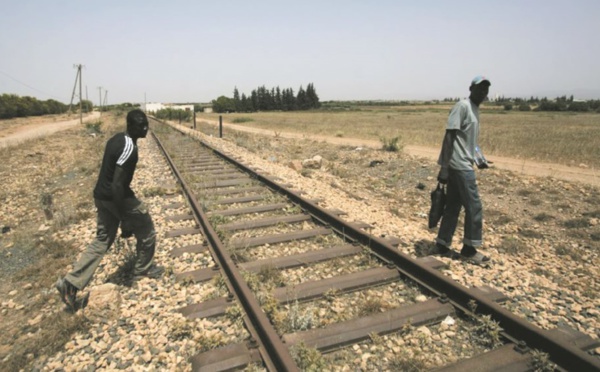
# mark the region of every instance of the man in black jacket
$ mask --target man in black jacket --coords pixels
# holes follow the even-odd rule
[[[146,137],[150,125],[144,111],[137,109],[129,112],[127,116],[127,130],[114,136],[107,142],[97,183],[93,192],[97,215],[97,231],[96,238],[81,255],[71,272],[57,281],[56,286],[64,303],[73,311],[77,310],[76,294],[87,286],[105,253],[109,250],[114,241],[120,224],[122,236],[126,238],[135,235],[137,256],[133,274],[135,280],[145,276],[154,278],[158,277],[164,272],[163,268],[153,263],[156,240],[156,235],[152,219],[145,204],[136,198],[130,185],[134,175],[138,159],[137,139]]]

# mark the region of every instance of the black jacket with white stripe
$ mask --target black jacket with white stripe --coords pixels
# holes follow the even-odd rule
[[[120,167],[125,171],[126,177],[126,181],[124,186],[125,192],[124,198],[133,197],[134,193],[130,186],[136,167],[138,160],[138,149],[136,144],[127,133],[118,133],[107,142],[101,167],[97,183],[93,191],[94,198],[101,200],[112,201],[113,199],[111,188],[116,167]]]

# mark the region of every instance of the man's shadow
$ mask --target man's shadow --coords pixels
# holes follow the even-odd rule
[[[435,250],[436,246],[435,242],[431,240],[421,239],[414,244],[415,250],[415,255],[418,257],[422,257],[429,256],[435,254]]]

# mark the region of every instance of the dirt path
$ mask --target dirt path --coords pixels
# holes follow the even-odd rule
[[[487,156],[495,168],[509,170],[521,174],[539,177],[552,177],[563,180],[580,182],[596,186],[600,186],[600,170],[577,167],[571,167],[558,164],[536,162],[529,160],[495,156]],[[344,145],[361,147],[380,148],[382,145],[380,141],[351,138],[332,137],[316,135],[311,135],[288,132],[275,132],[271,130],[250,127],[224,122],[224,130],[232,129],[245,132],[288,138],[310,139],[340,145]],[[433,148],[421,146],[408,145],[404,147],[404,151],[410,155],[422,157],[437,161],[439,154],[439,148]],[[214,121],[202,120],[213,125],[218,125],[218,121]]]
[[[18,128],[10,128],[0,131],[0,148],[14,146],[27,140],[33,139],[52,134],[56,132],[70,128],[80,124],[80,118],[70,120],[57,122],[52,122],[29,124],[17,127]],[[83,118],[84,122],[92,120],[100,117],[100,112],[94,112]]]

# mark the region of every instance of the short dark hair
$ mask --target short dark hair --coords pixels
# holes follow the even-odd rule
[[[143,125],[148,123],[148,120],[146,115],[142,110],[138,109],[135,109],[128,112],[127,117],[127,127],[128,131],[131,127],[138,125]]]

